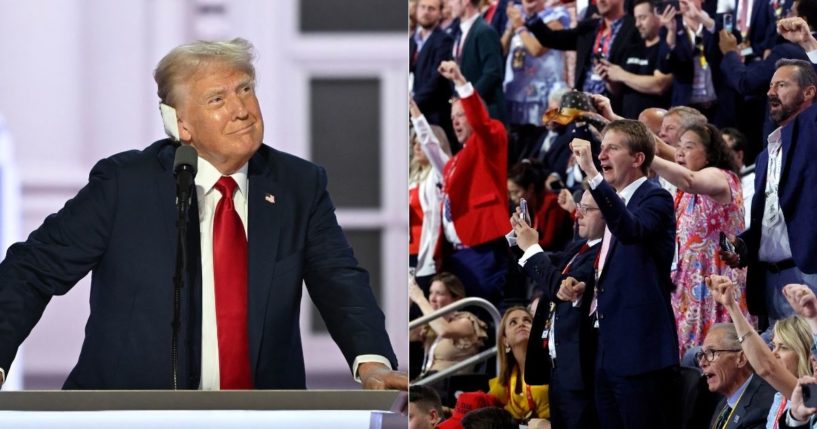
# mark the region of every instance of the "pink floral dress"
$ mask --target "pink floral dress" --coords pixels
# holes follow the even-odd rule
[[[727,276],[737,285],[737,294],[742,311],[748,315],[745,294],[746,276],[745,269],[734,269],[726,265],[719,257],[719,232],[736,235],[744,231],[744,211],[740,180],[736,174],[730,171],[722,170],[727,179],[732,197],[730,203],[722,204],[705,195],[685,193],[679,190],[675,199],[676,220],[677,224],[676,239],[677,260],[673,264],[672,279],[676,289],[672,295],[672,307],[675,314],[679,344],[679,350],[681,358],[691,348],[701,345],[709,329],[714,323],[731,322],[726,309],[714,300],[704,281],[705,277],[715,274]]]

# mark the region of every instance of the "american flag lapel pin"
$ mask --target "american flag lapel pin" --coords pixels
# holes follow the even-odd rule
[[[267,193],[265,196],[265,200],[269,203],[271,204],[275,204],[276,202],[275,196],[271,194]]]

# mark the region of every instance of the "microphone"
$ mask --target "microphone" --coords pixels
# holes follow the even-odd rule
[[[174,279],[174,297],[173,301],[174,307],[173,320],[171,324],[171,344],[172,386],[175,391],[178,387],[178,341],[181,323],[180,319],[181,313],[181,290],[183,286],[187,263],[187,215],[195,177],[197,170],[197,151],[191,145],[182,144],[176,149],[174,161],[174,174],[176,179],[177,231],[177,247]]]
[[[174,164],[174,174],[176,178],[177,200],[177,204],[183,205],[186,209],[191,193],[191,189],[193,185],[195,176],[197,172],[197,159],[198,161],[197,151],[192,146],[185,144],[181,144],[177,149],[175,153]]]

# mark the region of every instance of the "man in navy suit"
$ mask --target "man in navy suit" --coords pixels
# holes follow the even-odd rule
[[[592,428],[597,426],[593,394],[593,383],[596,352],[596,333],[588,314],[592,300],[595,283],[594,266],[605,227],[604,219],[590,192],[585,191],[577,208],[578,235],[583,239],[573,243],[565,251],[546,255],[538,244],[538,233],[517,216],[511,218],[519,247],[524,253],[519,262],[528,276],[536,282],[536,290],[541,293],[532,326],[526,355],[525,380],[530,385],[549,384],[550,423],[557,428]]]
[[[235,388],[304,389],[306,383],[298,322],[303,281],[354,374],[366,388],[407,388],[407,377],[391,371],[397,364],[365,271],[359,267],[335,217],[322,168],[262,144],[264,125],[255,91],[252,45],[241,38],[226,42],[197,42],[177,47],[161,60],[154,74],[162,103],[175,109],[175,119],[166,119],[166,127],[175,140],[163,139],[140,151],[128,151],[100,161],[90,173],[89,183],[57,213],[48,217],[26,242],[12,245],[0,267],[0,368],[8,369],[20,344],[38,320],[52,296],[64,294],[91,270],[90,314],[78,362],[63,386],[68,389],[166,389],[173,386],[171,363],[171,329],[176,242],[174,155],[180,143],[195,148],[199,156],[187,236],[188,262],[181,298],[181,326],[178,343],[178,388],[211,390]]]
[[[735,242],[738,252],[720,252],[723,259],[732,266],[747,266],[747,303],[751,314],[768,317],[770,323],[793,314],[791,307],[781,293],[783,286],[790,283],[805,283],[813,290],[817,290],[817,232],[813,218],[817,199],[812,189],[817,181],[817,165],[813,160],[815,152],[813,140],[817,130],[817,108],[813,105],[817,90],[817,74],[810,63],[802,60],[784,59],[778,61],[767,93],[771,118],[779,126],[767,137],[768,145],[756,158],[755,192],[751,207],[751,221],[749,229],[742,233]]]
[[[669,427],[672,401],[666,401],[673,371],[678,365],[677,339],[674,318],[670,303],[671,282],[670,273],[675,241],[675,220],[672,197],[658,185],[646,179],[655,151],[653,140],[645,125],[633,120],[616,120],[604,127],[600,156],[601,174],[594,165],[589,142],[577,139],[570,144],[580,167],[588,177],[593,198],[597,202],[607,224],[596,268],[596,288],[590,311],[598,331],[598,348],[596,364],[596,403],[602,427],[619,428],[640,428]]]
[[[452,16],[459,18],[458,27],[452,32],[454,39],[453,57],[459,66],[466,79],[473,84],[474,88],[487,105],[490,116],[505,123],[507,118],[504,94],[502,84],[504,77],[504,64],[499,35],[491,26],[482,19],[479,8],[482,0],[449,0],[448,5],[451,9]]]
[[[450,83],[436,70],[443,61],[452,59],[453,39],[445,32],[439,28],[442,10],[443,0],[419,0],[417,8],[418,28],[410,38],[410,70],[413,74],[412,95],[419,108],[424,114],[429,123],[441,126],[445,131],[450,143],[454,143],[458,146],[450,118],[451,106],[449,100],[453,94]]]

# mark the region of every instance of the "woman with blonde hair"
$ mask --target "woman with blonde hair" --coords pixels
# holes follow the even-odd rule
[[[813,340],[811,329],[808,322],[799,316],[793,316],[777,321],[774,327],[771,350],[749,322],[735,299],[735,285],[728,277],[715,275],[705,279],[714,299],[726,308],[733,321],[741,347],[755,373],[771,385],[777,392],[768,414],[766,429],[776,429],[780,418],[790,406],[793,392],[800,377],[812,375],[812,371],[810,359]],[[700,351],[696,357],[699,361],[706,354]]]
[[[430,125],[412,100],[410,106],[413,127],[412,150],[409,175],[409,215],[410,219],[409,266],[414,268],[414,274],[418,279],[418,283],[424,291],[428,292],[429,280],[437,271],[434,255],[442,224],[441,209],[444,166],[451,156],[449,144],[442,128]]]
[[[514,418],[520,421],[528,422],[533,419],[541,420],[550,418],[547,385],[532,386],[525,383],[523,375],[528,341],[530,334],[532,322],[532,315],[525,307],[517,306],[508,309],[501,320],[497,340],[497,352],[499,363],[499,375],[489,381],[490,390],[489,394],[495,397]]]

